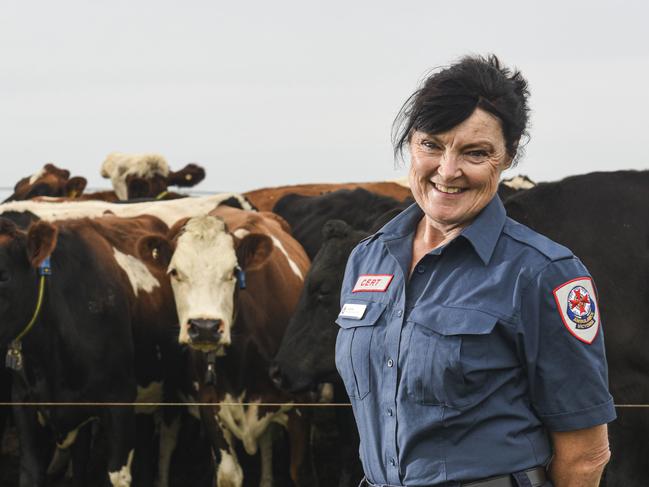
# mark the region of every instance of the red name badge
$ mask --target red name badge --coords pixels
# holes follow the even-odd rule
[[[353,293],[360,292],[385,292],[394,276],[395,275],[371,274],[361,275],[358,279],[352,291]]]

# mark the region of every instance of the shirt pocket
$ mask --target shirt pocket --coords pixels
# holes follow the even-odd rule
[[[438,307],[433,311],[422,306],[414,308],[409,315],[408,320],[413,326],[409,344],[407,364],[408,370],[408,392],[415,400],[423,404],[446,406],[457,409],[467,408],[481,401],[489,392],[492,364],[490,353],[493,331],[498,318],[478,310]]]
[[[360,319],[338,316],[336,322],[340,327],[337,337],[335,356],[336,366],[350,398],[363,399],[370,391],[370,355],[373,332],[379,319],[386,307],[386,303],[366,302],[354,300],[349,304],[361,304],[367,306]]]

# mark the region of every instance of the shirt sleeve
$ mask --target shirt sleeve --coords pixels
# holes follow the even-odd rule
[[[608,375],[601,318],[594,283],[588,271],[578,259],[574,257],[548,263],[529,283],[522,295],[521,304],[522,335],[532,404],[541,421],[552,431],[569,431],[591,427],[613,421],[616,416],[613,400],[608,390]]]

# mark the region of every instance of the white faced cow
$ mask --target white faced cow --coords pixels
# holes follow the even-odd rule
[[[291,475],[296,485],[307,485],[303,477],[309,474],[305,448],[307,427],[305,421],[286,406],[276,407],[259,403],[284,403],[292,397],[276,390],[268,376],[268,367],[277,350],[291,315],[296,305],[310,261],[301,246],[289,235],[287,222],[272,213],[258,213],[220,206],[208,215],[181,221],[174,225],[166,239],[153,235],[140,240],[138,250],[142,258],[165,268],[170,275],[181,327],[179,341],[197,350],[194,355],[201,402],[215,402],[214,410],[203,415],[213,439],[215,451],[222,458],[217,477],[219,486],[241,485],[240,470],[233,467],[236,461],[232,446],[232,441],[241,440],[247,453],[253,455],[260,447],[262,462],[261,486],[272,486],[272,439],[268,428],[272,422],[288,426],[290,441],[298,443],[291,446]],[[229,445],[225,451],[222,442],[214,436],[222,436]]]
[[[154,197],[162,199],[166,196],[168,186],[192,187],[204,179],[205,173],[203,168],[194,164],[189,164],[179,171],[171,171],[167,162],[163,156],[154,153],[136,154],[113,152],[108,155],[101,166],[101,176],[110,179],[114,190],[119,200],[125,200],[144,197]]]

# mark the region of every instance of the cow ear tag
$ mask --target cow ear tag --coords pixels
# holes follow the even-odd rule
[[[242,290],[246,289],[247,284],[246,281],[246,274],[244,270],[242,269],[237,265],[235,269],[235,272],[239,287],[239,289],[243,289]]]
[[[22,368],[22,355],[21,350],[22,346],[20,341],[13,341],[8,348],[5,360],[5,366],[10,369],[16,371],[20,371]]]
[[[587,344],[591,344],[595,339],[599,331],[600,319],[598,307],[596,302],[594,286],[592,280],[588,277],[581,277],[567,282],[559,286],[553,290],[553,295],[560,315],[564,325],[573,336],[579,340]]]

